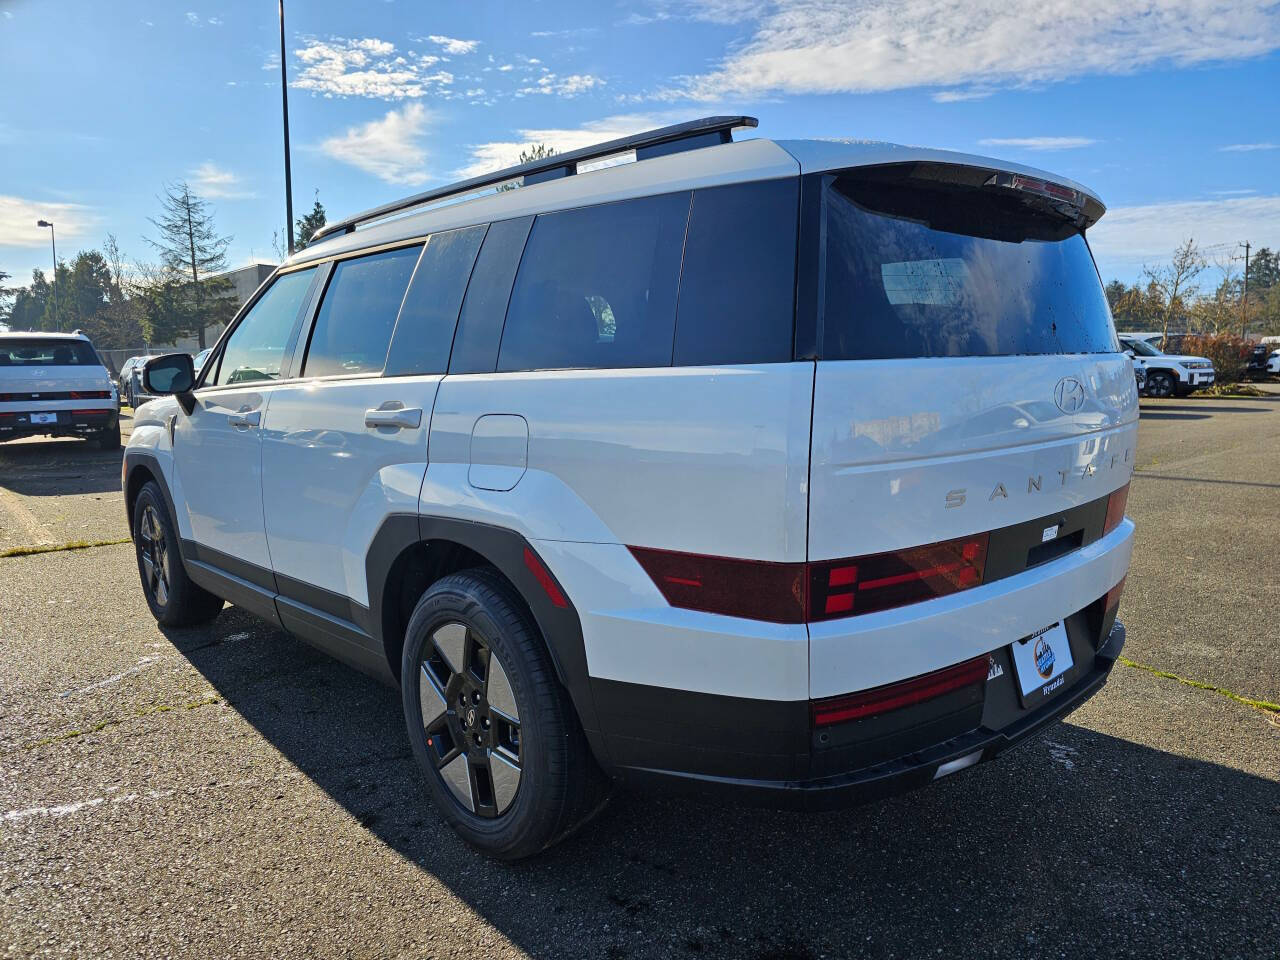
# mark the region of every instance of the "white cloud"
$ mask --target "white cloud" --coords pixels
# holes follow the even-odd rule
[[[253,192],[245,189],[240,177],[230,171],[220,168],[210,160],[189,171],[189,182],[195,193],[212,198],[239,199],[253,198]]]
[[[452,55],[465,55],[474,52],[481,42],[476,40],[463,40],[441,35],[429,35],[426,39],[442,48],[445,53]]]
[[[1211,193],[1217,196],[1240,196],[1252,194],[1256,194],[1258,190],[1251,188],[1245,189],[1224,189],[1211,191]]]
[[[392,109],[383,118],[348,128],[344,134],[323,141],[319,149],[332,158],[354,166],[388,183],[412,186],[422,185],[432,178],[426,167],[427,154],[422,141],[430,118],[423,104],[411,103],[398,110]]]
[[[576,128],[560,128],[522,129],[515,131],[516,139],[490,142],[471,146],[471,161],[453,174],[459,179],[469,178],[514,165],[519,162],[520,153],[538,144],[544,144],[562,153],[623,137],[676,122],[680,119],[687,119],[683,113],[657,113],[653,114],[625,114],[612,116],[593,121]]]
[[[991,96],[994,91],[986,88],[970,88],[966,89],[952,89],[937,91],[931,96],[934,101],[940,103],[945,103],[971,101],[985,99]]]
[[[1180,66],[1261,56],[1280,47],[1280,6],[1224,0],[1140,0],[1118,4],[1111,0],[776,0],[760,13],[752,37],[711,71],[685,80],[659,97],[708,99],[789,94],[869,92],[922,86],[951,87],[977,83],[988,87],[1048,83],[1086,75],[1125,73],[1158,64]],[[689,9],[710,16],[760,8],[760,4],[689,0]]]
[[[201,21],[199,15],[194,12],[189,11],[184,15],[188,23],[193,26],[201,26]]]
[[[545,73],[532,84],[519,88],[517,95],[537,94],[554,95],[562,97],[573,97],[589,91],[605,84],[604,79],[588,74],[575,74],[562,77],[552,73]]]
[[[1245,152],[1264,151],[1280,149],[1280,144],[1269,142],[1261,142],[1257,143],[1235,144],[1224,146],[1219,148],[1220,152]]]
[[[53,222],[58,241],[73,241],[84,236],[97,222],[97,218],[88,207],[79,204],[42,202],[9,195],[0,195],[0,246],[31,248],[48,248],[50,241],[49,230],[35,226],[38,220],[43,219]]]
[[[1256,246],[1280,246],[1280,195],[1259,195],[1213,200],[1179,201],[1113,208],[1089,231],[1090,242],[1106,278],[1123,266],[1131,268],[1168,259],[1177,243],[1192,236],[1200,246],[1237,243],[1249,238]]]
[[[455,79],[449,71],[431,69],[441,60],[435,56],[400,55],[393,43],[376,38],[332,38],[326,41],[312,39],[294,53],[303,66],[291,86],[320,93],[327,97],[363,97],[388,100],[414,99],[448,87]]]
[[[1048,151],[1083,148],[1098,143],[1095,139],[1083,137],[1063,136],[1044,136],[1040,137],[1014,138],[989,138],[980,140],[979,143],[984,146],[1010,147],[1038,151]]]

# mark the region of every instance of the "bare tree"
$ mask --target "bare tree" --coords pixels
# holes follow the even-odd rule
[[[1162,338],[1167,337],[1170,322],[1176,315],[1188,313],[1189,305],[1198,295],[1198,285],[1194,282],[1207,265],[1193,238],[1189,237],[1177,247],[1170,264],[1156,267],[1144,266],[1143,273],[1149,283],[1149,287],[1159,294],[1162,304],[1158,314],[1161,325]]]
[[[226,250],[232,238],[218,236],[207,202],[191,192],[186,182],[181,181],[167,186],[161,201],[163,210],[161,217],[149,219],[161,234],[158,241],[147,240],[160,254],[161,264],[170,282],[181,282],[185,308],[172,318],[172,332],[176,335],[196,335],[201,350],[206,346],[204,332],[206,325],[221,320],[226,285],[210,284],[209,275],[227,269]]]

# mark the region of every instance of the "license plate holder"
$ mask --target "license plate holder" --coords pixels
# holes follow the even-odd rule
[[[56,424],[58,421],[58,416],[56,412],[43,412],[41,413],[32,413],[28,416],[31,424]]]
[[[1074,663],[1064,622],[1060,621],[1013,643],[1009,648],[1023,708],[1034,708],[1068,687],[1068,675],[1073,671]]]

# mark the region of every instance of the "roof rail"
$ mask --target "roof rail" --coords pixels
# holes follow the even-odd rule
[[[356,227],[432,202],[522,178],[525,185],[575,175],[579,163],[631,150],[635,150],[637,161],[672,153],[731,142],[733,129],[758,127],[758,119],[747,116],[713,116],[661,128],[517,165],[421,193],[371,209],[325,226],[312,235],[311,242],[340,233],[351,233]]]

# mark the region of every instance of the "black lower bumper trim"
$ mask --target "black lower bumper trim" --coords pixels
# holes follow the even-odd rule
[[[1117,620],[1097,652],[1092,669],[1052,702],[999,730],[979,728],[946,741],[885,762],[843,774],[805,780],[760,780],[640,767],[627,767],[619,772],[629,784],[668,791],[703,793],[765,806],[809,810],[837,809],[882,798],[926,785],[937,777],[940,767],[957,761],[985,762],[1028,739],[1082,705],[1103,687],[1125,642],[1125,628]]]

